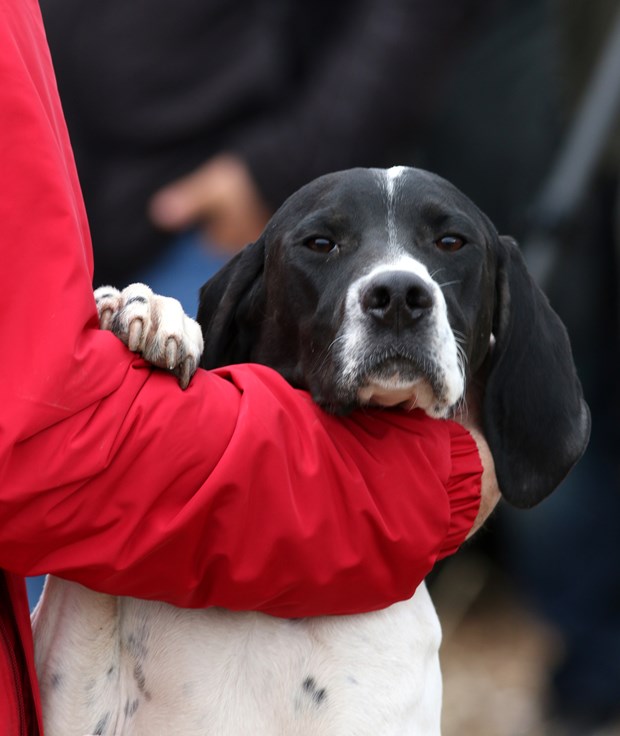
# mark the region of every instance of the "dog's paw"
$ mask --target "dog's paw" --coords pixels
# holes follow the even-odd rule
[[[182,388],[186,388],[199,363],[203,348],[202,333],[199,324],[186,315],[180,303],[175,299],[154,294],[148,286],[136,282],[120,292],[116,289],[106,286],[98,288],[95,293],[101,328],[110,330],[133,351],[139,353],[151,364],[170,371],[176,375]]]

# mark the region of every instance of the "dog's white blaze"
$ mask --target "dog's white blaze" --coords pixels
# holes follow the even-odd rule
[[[431,337],[427,346],[428,358],[439,374],[443,389],[443,395],[437,398],[424,378],[416,382],[404,381],[397,374],[388,381],[373,381],[372,386],[362,387],[357,396],[362,403],[371,399],[376,389],[387,392],[393,391],[397,400],[408,387],[415,396],[416,405],[434,416],[446,416],[450,408],[460,400],[464,392],[465,384],[462,363],[459,359],[458,346],[448,320],[446,303],[441,289],[424,264],[401,251],[393,253],[394,259],[378,264],[349,287],[345,304],[345,315],[341,332],[341,381],[344,386],[351,384],[356,378],[367,347],[367,317],[361,308],[360,295],[365,285],[378,275],[395,271],[403,271],[414,274],[425,282],[433,295],[434,305],[429,316]]]
[[[403,176],[404,172],[406,171],[406,167],[402,166],[394,166],[384,172],[385,174],[387,182],[388,191],[393,194],[394,189],[399,178]]]
[[[386,210],[388,241],[388,246],[390,250],[396,250],[398,242],[398,236],[396,224],[395,210],[395,206],[398,190],[398,181],[403,175],[406,170],[404,166],[395,166],[381,173],[382,185],[386,195]]]

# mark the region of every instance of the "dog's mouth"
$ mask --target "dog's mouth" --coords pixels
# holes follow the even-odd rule
[[[445,416],[447,410],[445,385],[440,372],[430,359],[406,352],[393,350],[372,354],[359,364],[355,377],[352,382],[356,390],[357,401],[361,405],[366,405],[386,407],[421,408],[434,416]]]
[[[304,386],[311,391],[314,400],[331,413],[345,414],[359,407],[370,406],[386,408],[420,409],[435,418],[447,418],[463,396],[464,386],[464,377],[457,365],[445,365],[437,351],[418,344],[397,344],[372,346],[360,351],[341,352],[331,366],[332,370],[325,370],[325,366],[307,376]]]

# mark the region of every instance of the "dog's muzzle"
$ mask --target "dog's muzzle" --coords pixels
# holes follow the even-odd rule
[[[339,388],[353,403],[391,406],[421,407],[433,416],[445,417],[462,396],[464,388],[463,367],[460,361],[457,344],[447,319],[447,308],[441,290],[421,264],[410,265],[399,268],[379,267],[352,285],[347,296],[341,339]]]

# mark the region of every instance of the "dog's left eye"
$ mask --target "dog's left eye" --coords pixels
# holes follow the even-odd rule
[[[465,239],[457,235],[446,235],[435,241],[435,245],[441,250],[449,252],[454,252],[461,249],[466,243]]]
[[[328,238],[320,237],[312,237],[304,240],[304,245],[311,250],[318,253],[327,254],[337,249],[338,247],[336,243]]]

